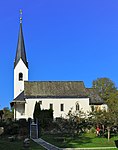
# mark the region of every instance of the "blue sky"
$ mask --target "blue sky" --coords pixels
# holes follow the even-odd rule
[[[10,107],[9,103],[13,100],[13,68],[15,56],[18,37],[19,27],[19,10],[22,9],[23,11],[23,30],[27,57],[29,64],[29,80],[34,81],[61,80],[65,81],[71,80],[84,81],[86,87],[92,87],[92,81],[102,77],[109,77],[118,87],[118,18],[118,0],[9,0],[11,1],[5,0],[0,2],[0,109],[7,106]]]

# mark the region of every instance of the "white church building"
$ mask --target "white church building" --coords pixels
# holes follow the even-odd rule
[[[28,81],[28,72],[29,68],[26,56],[26,53],[24,40],[22,26],[22,18],[20,18],[20,28],[18,38],[17,48],[16,53],[14,65],[14,98],[12,102],[10,103],[13,108],[14,106],[14,119],[19,119],[23,118],[27,119],[29,118],[33,118],[34,106],[35,108],[36,101],[40,102],[41,108],[42,109],[53,109],[54,118],[60,117],[64,117],[68,114],[69,110],[77,111],[81,110],[86,113],[91,110],[91,106],[96,107],[101,109],[105,106],[102,100],[92,88],[86,88],[83,81],[32,81]]]

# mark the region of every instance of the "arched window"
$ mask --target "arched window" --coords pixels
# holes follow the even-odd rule
[[[23,73],[19,73],[19,81],[23,81]]]
[[[77,102],[76,104],[76,110],[77,112],[80,108],[79,104]]]

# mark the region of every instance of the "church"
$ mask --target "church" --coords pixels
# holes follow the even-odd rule
[[[86,113],[92,111],[93,107],[94,108],[104,109],[106,107],[103,101],[97,94],[94,89],[90,88],[86,88],[83,81],[33,81],[29,81],[28,78],[28,72],[29,68],[26,55],[25,45],[22,26],[22,17],[20,17],[20,28],[18,36],[18,40],[15,59],[14,66],[14,98],[11,103],[11,107],[14,107],[14,119],[18,120],[22,118],[28,119],[29,118],[33,118],[34,107],[35,107],[36,102],[40,102],[41,109],[52,109],[53,111],[54,118],[62,117],[66,117],[69,111],[69,110],[78,111],[80,110]]]

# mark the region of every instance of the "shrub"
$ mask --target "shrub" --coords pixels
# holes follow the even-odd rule
[[[13,122],[11,123],[8,124],[8,122],[4,127],[4,134],[7,135],[17,135],[19,132],[19,127],[18,123]]]
[[[96,130],[93,126],[90,130],[90,133],[95,133],[96,131]]]

